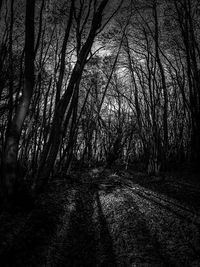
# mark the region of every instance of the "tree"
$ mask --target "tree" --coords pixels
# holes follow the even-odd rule
[[[189,92],[189,98],[190,106],[189,104],[191,119],[191,158],[198,166],[200,158],[200,98],[199,81],[200,83],[199,74],[199,69],[198,65],[200,60],[200,49],[198,39],[199,29],[195,27],[195,20],[197,20],[197,15],[194,11],[197,7],[197,1],[192,1],[186,0],[182,1],[174,0],[174,5],[176,9],[177,15],[177,19],[184,47],[186,65],[187,67],[187,73]]]
[[[74,107],[71,105],[79,102],[73,100],[75,96],[75,99],[78,95],[77,90],[79,90],[79,86],[84,68],[87,61],[88,56],[91,50],[94,40],[97,35],[106,25],[110,18],[103,22],[103,13],[105,9],[108,4],[109,0],[102,0],[97,7],[97,1],[93,1],[94,7],[91,6],[91,0],[87,6],[86,13],[81,13],[86,11],[83,8],[85,3],[81,1],[79,2],[80,6],[76,7],[75,13],[76,29],[77,36],[76,34],[77,59],[69,80],[67,88],[60,99],[56,107],[51,130],[48,141],[45,147],[43,152],[42,157],[37,176],[37,181],[36,186],[38,191],[43,190],[44,186],[48,180],[56,159],[57,154],[61,143],[62,133],[63,129],[67,127],[63,125],[68,125],[73,110],[77,108],[76,105]],[[88,21],[91,20],[90,27],[88,33],[86,38],[84,44],[82,42],[82,35]]]
[[[34,56],[35,58],[34,49],[34,22],[35,0],[30,0],[32,1],[26,0],[26,9],[25,32],[25,61],[24,84],[23,91],[22,95],[21,100],[18,106],[15,114],[8,129],[7,137],[5,147],[3,167],[4,174],[3,181],[3,188],[5,196],[9,198],[13,193],[15,188],[16,182],[16,178],[20,179],[23,177],[17,177],[17,157],[19,141],[21,133],[24,120],[27,114],[31,99],[33,91],[34,85]]]

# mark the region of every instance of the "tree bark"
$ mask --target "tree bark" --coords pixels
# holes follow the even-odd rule
[[[1,11],[3,0],[0,0],[0,13]]]
[[[29,106],[32,95],[34,84],[34,18],[35,4],[35,0],[26,0],[26,9],[25,32],[25,62],[24,85],[21,100],[18,106],[15,114],[8,131],[8,134],[5,146],[3,168],[4,172],[3,179],[3,190],[5,198],[11,197],[14,191],[16,183],[16,178],[21,179],[21,177],[17,177],[16,173],[17,165],[17,158],[19,141],[23,124],[28,111]]]
[[[160,58],[159,47],[159,33],[158,22],[157,5],[156,0],[153,7],[154,18],[155,22],[155,47],[156,61],[157,61],[161,77],[162,85],[163,89],[164,101],[163,121],[164,139],[164,147],[163,164],[164,170],[166,167],[167,162],[168,146],[168,96],[166,82],[163,64],[162,63]]]

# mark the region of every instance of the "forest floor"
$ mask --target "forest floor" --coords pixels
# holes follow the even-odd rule
[[[31,212],[16,206],[13,210],[4,210],[0,215],[0,265],[9,267],[56,266],[82,267],[103,266],[107,267],[122,266],[154,267],[159,266],[196,267],[200,266],[200,186],[198,174],[184,173],[170,173],[157,177],[149,177],[142,172],[105,170],[99,169],[77,171],[74,175],[71,183],[58,179],[50,184],[45,194],[41,195]]]

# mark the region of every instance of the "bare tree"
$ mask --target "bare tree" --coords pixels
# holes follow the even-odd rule
[[[24,84],[23,91],[21,99],[8,131],[8,135],[6,141],[4,156],[4,161],[3,166],[4,170],[3,185],[4,193],[7,198],[13,194],[17,178],[20,179],[23,177],[17,177],[16,171],[17,167],[17,157],[19,141],[24,120],[27,114],[31,99],[33,91],[34,85],[34,20],[35,0],[26,0],[26,9],[25,32],[25,63]]]
[[[103,13],[109,1],[110,0],[103,0],[97,5],[96,1],[93,2],[93,9],[91,4],[87,5],[87,10],[86,14],[82,20],[82,24],[80,26],[80,18],[84,2],[80,1],[79,10],[79,16],[75,10],[75,17],[76,25],[78,32],[82,34],[85,26],[86,28],[87,21],[91,20],[89,32],[85,41],[83,45],[79,35],[78,34],[76,39],[77,45],[77,58],[76,63],[74,67],[66,90],[58,102],[56,106],[54,117],[50,134],[49,139],[45,147],[43,152],[42,157],[37,176],[38,181],[36,185],[39,191],[43,189],[44,186],[49,179],[52,168],[53,168],[60,145],[64,123],[68,125],[73,109],[69,107],[75,102],[71,100],[75,94],[74,93],[78,88],[87,59],[92,47],[95,38],[109,20],[109,19],[105,22],[103,22]]]

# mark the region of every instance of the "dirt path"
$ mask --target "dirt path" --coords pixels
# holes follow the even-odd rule
[[[139,266],[150,266],[154,267],[159,266],[200,266],[200,238],[199,240],[200,216],[187,206],[180,203],[176,200],[140,186],[133,183],[126,184],[118,182],[114,183],[112,182],[100,183],[98,185],[85,185],[77,190],[76,207],[75,213],[71,218],[69,234],[65,237],[65,245],[61,255],[62,261],[59,266]]]
[[[200,259],[198,255],[200,251],[199,234],[199,218],[188,208],[175,201],[164,196],[159,195],[151,191],[138,186],[133,187],[122,186],[108,193],[102,191],[99,195],[103,211],[106,217],[108,225],[113,242],[114,251],[117,256],[117,260],[118,266],[200,266]]]
[[[80,185],[76,185],[72,188],[62,186],[59,200],[54,185],[48,196],[44,198],[40,205],[30,214],[29,218],[21,230],[21,236],[15,237],[15,241],[9,250],[2,253],[4,260],[9,256],[8,262],[2,266],[23,266],[31,267],[35,266],[68,267],[104,267],[128,267],[135,266],[141,267],[180,266],[191,267],[200,266],[200,217],[197,211],[173,198],[149,189],[130,181],[115,177],[114,179],[97,180],[93,183],[87,179]]]

